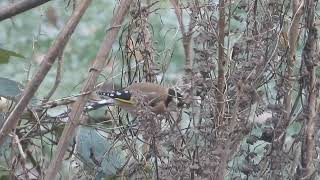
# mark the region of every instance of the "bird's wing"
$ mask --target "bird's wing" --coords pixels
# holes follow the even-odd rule
[[[91,102],[87,104],[84,108],[84,110],[85,112],[97,109],[104,106],[112,105],[114,104],[114,100],[112,99],[102,99],[102,100]]]
[[[126,88],[133,96],[142,97],[148,102],[151,102],[165,100],[166,98],[166,93],[168,92],[168,88],[162,86],[158,84],[148,83],[134,83]]]
[[[153,106],[154,106],[160,102],[164,100],[165,94],[152,91],[143,91],[134,90],[130,91],[133,97],[132,100],[135,101],[139,100],[140,99],[144,100],[148,105]]]

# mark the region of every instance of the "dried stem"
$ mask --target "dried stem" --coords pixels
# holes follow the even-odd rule
[[[5,137],[9,134],[11,130],[16,128],[20,117],[24,110],[46,76],[49,70],[51,69],[52,65],[58,56],[62,52],[64,48],[85,11],[87,6],[92,0],[88,0],[83,2],[81,6],[74,12],[60,33],[56,40],[53,44],[49,49],[47,54],[42,61],[39,69],[36,73],[33,78],[28,84],[25,89],[19,101],[12,112],[10,114],[0,131],[0,146],[4,141]]]
[[[21,0],[23,1],[18,1],[14,3],[4,7],[0,7],[0,21],[1,21],[14,16],[18,14],[23,13],[23,12],[41,5],[51,0]]]
[[[121,1],[118,9],[112,20],[112,24],[111,27],[113,27],[107,34],[98,52],[92,68],[89,69],[89,74],[87,79],[81,92],[89,92],[93,89],[98,77],[106,63],[109,53],[120,29],[122,23],[128,11],[131,0],[125,0]],[[71,113],[70,114],[70,119],[69,123],[65,127],[58,144],[57,152],[54,158],[47,169],[46,179],[55,179],[57,173],[61,166],[64,154],[67,150],[70,140],[74,135],[75,129],[77,128],[81,121],[80,117],[83,109],[88,99],[88,95],[77,97],[77,101],[73,104]]]

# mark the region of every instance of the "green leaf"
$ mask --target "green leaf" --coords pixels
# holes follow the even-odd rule
[[[22,92],[24,88],[24,87],[21,83],[8,79],[9,78],[0,77],[0,97],[4,97],[8,99],[16,102],[18,97]],[[29,105],[37,105],[39,102],[39,100],[34,96],[29,103]]]
[[[116,175],[118,169],[124,165],[125,161],[125,157],[126,155],[124,151],[120,148],[119,144],[117,145],[113,144],[101,130],[100,133],[97,129],[90,127],[81,126],[79,131],[78,138],[79,142],[77,142],[77,153],[79,157],[87,165],[86,167],[89,172],[95,170],[96,175],[95,179],[104,179],[101,177],[108,177]],[[92,161],[90,155],[93,151],[95,157],[101,164],[101,166],[98,170],[94,168],[98,166]]]
[[[26,58],[24,56],[13,51],[7,50],[0,48],[0,64],[4,64],[8,63],[11,56],[22,58]]]
[[[15,97],[21,93],[23,88],[23,85],[15,81],[11,80],[7,78],[0,77],[0,96],[5,97],[11,100],[15,100]]]

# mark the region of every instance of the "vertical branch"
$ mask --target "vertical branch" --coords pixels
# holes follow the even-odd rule
[[[313,161],[315,154],[315,124],[316,118],[317,98],[317,94],[318,88],[316,87],[317,79],[316,80],[315,66],[311,66],[313,67],[308,70],[309,76],[309,78],[310,82],[308,86],[309,86],[306,115],[307,117],[306,121],[305,134],[302,145],[301,150],[301,166],[302,171],[301,171],[299,176],[303,179],[312,175],[312,174],[315,170],[313,165]],[[305,51],[309,51],[307,50],[306,50],[306,46],[313,45],[317,42],[317,39],[315,39],[317,35],[317,31],[313,26],[313,29],[309,29],[308,39],[304,50]],[[305,53],[313,53],[314,49],[310,51]],[[309,55],[305,54],[305,57]],[[305,61],[306,59],[311,57],[306,57]]]
[[[301,152],[301,162],[302,170],[303,170],[301,174],[302,179],[306,179],[306,177],[310,177],[314,172],[315,171],[313,163],[314,162],[315,152],[315,133],[316,117],[317,99],[318,90],[316,86],[316,77],[315,68],[312,68],[310,72],[310,85],[308,100],[307,121],[305,130],[306,136],[304,136],[303,145],[302,143]]]
[[[121,25],[129,9],[130,4],[132,0],[122,0],[119,5],[118,9],[112,20],[111,29],[109,30],[102,43],[92,66],[89,70],[89,74],[83,88],[82,88],[81,92],[91,92],[93,89],[98,77],[106,63],[108,55],[111,50],[113,44],[121,27]],[[81,115],[83,111],[84,106],[88,99],[88,94],[78,97],[76,102],[73,104],[71,113],[70,114],[70,121],[65,127],[62,134],[58,144],[57,151],[55,156],[51,162],[48,168],[47,167],[46,179],[55,179],[57,173],[61,166],[64,154],[67,150],[70,140],[74,135],[74,133],[81,121]]]
[[[225,5],[224,0],[219,0],[219,8],[218,31],[218,70],[217,89],[215,93],[217,104],[216,111],[215,128],[219,128],[218,133],[219,142],[218,145],[222,150],[220,153],[220,162],[218,166],[218,175],[217,180],[223,180],[226,174],[228,157],[228,152],[229,148],[228,143],[230,142],[226,142],[227,137],[229,133],[228,132],[227,121],[225,121],[224,113],[225,113],[225,76],[225,68],[227,64],[224,51],[225,26]]]
[[[300,28],[300,20],[303,14],[303,10],[302,9],[303,5],[303,1],[299,0],[293,0],[292,3],[292,10],[293,18],[292,23],[289,30],[289,56],[287,60],[287,65],[285,78],[287,87],[289,89],[285,92],[287,92],[284,96],[283,104],[284,106],[284,111],[282,120],[278,126],[282,129],[279,131],[283,132],[283,129],[286,129],[290,121],[290,116],[292,101],[292,80],[294,64],[296,60],[297,42],[299,36]],[[282,147],[284,140],[284,138],[282,138],[280,147],[281,145]]]
[[[302,57],[305,67],[308,76],[306,80],[309,83],[305,85],[308,93],[306,115],[306,119],[304,132],[305,134],[304,138],[302,142],[301,151],[301,167],[297,169],[297,174],[299,179],[311,179],[316,170],[314,165],[315,151],[315,138],[316,134],[315,130],[316,120],[316,110],[318,105],[317,101],[318,91],[316,73],[316,68],[319,62],[318,31],[314,25],[314,18],[315,8],[313,0],[308,0],[305,5],[306,19],[306,25],[308,29],[308,35],[306,43],[303,50]]]
[[[299,36],[300,28],[300,21],[303,14],[303,1],[299,0],[292,0],[292,11],[293,17],[292,22],[289,29],[289,55],[287,59],[287,64],[286,71],[284,79],[286,87],[286,89],[283,100],[283,104],[284,110],[281,118],[276,127],[274,133],[274,140],[273,142],[274,154],[272,157],[272,162],[271,166],[272,172],[272,176],[274,179],[281,178],[282,170],[281,165],[282,157],[281,153],[284,142],[286,135],[286,130],[289,124],[291,116],[290,116],[292,109],[292,95],[293,91],[292,88],[293,84],[292,81],[294,64],[296,60],[297,42]]]
[[[224,0],[219,0],[219,10],[218,31],[218,78],[216,95],[217,101],[217,122],[216,126],[220,126],[223,121],[225,108],[224,104],[226,103],[224,101],[225,97],[225,67],[227,63],[226,60],[224,52],[224,41],[225,33],[224,35],[225,23],[225,5]]]
[[[24,110],[46,76],[49,70],[51,69],[52,65],[58,56],[62,53],[64,48],[80,20],[86,9],[91,0],[87,0],[74,12],[63,29],[62,30],[56,40],[53,44],[48,51],[47,55],[43,59],[39,69],[35,74],[31,81],[27,85],[19,101],[12,112],[10,114],[0,131],[0,146],[4,141],[4,139],[12,129],[15,129],[18,123],[19,119],[22,114]]]

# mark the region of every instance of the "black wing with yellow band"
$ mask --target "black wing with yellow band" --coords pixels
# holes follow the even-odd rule
[[[104,92],[98,92],[98,95],[102,96],[106,96],[116,100],[124,103],[133,104],[134,102],[132,101],[132,97],[131,93],[127,90],[116,90],[118,91]]]

